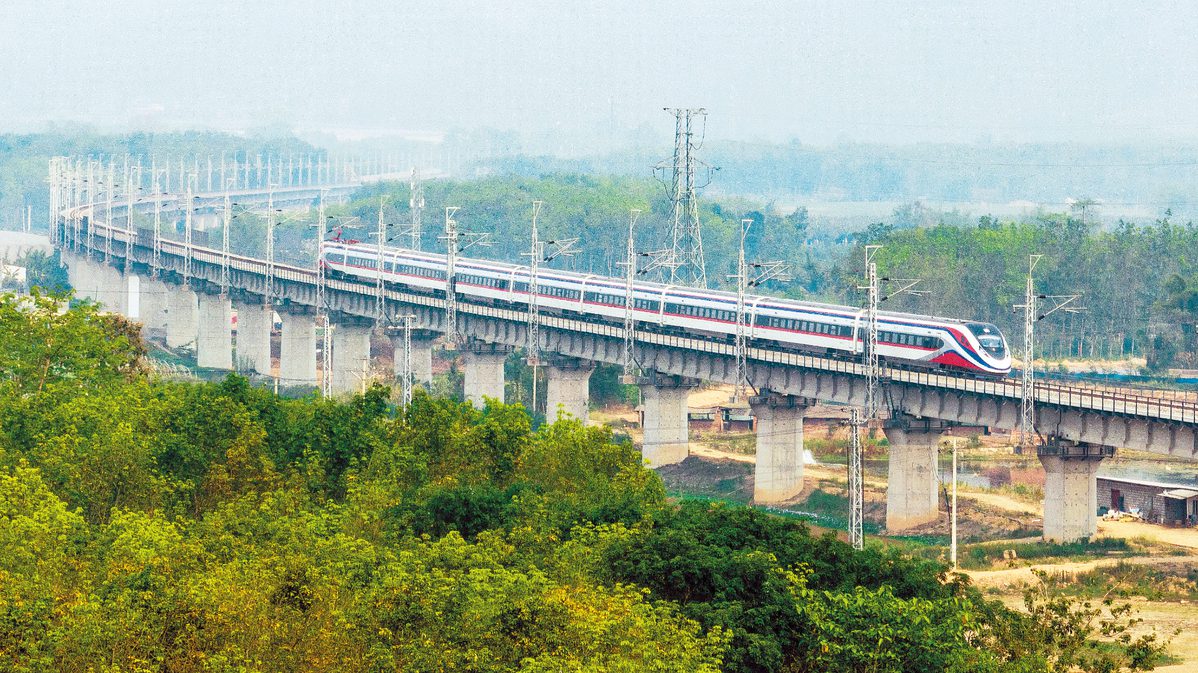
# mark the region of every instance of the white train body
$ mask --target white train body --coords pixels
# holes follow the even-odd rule
[[[993,324],[892,312],[879,312],[879,356],[891,362],[964,371],[1003,377],[1011,370],[1011,356],[1003,336]],[[851,356],[863,351],[864,311],[858,308],[753,295],[746,300],[746,320],[749,338],[757,343],[770,342],[791,350]],[[658,326],[663,331],[732,339],[736,330],[736,294],[637,281],[632,294],[636,321],[646,327]],[[321,245],[321,265],[331,275],[375,280],[381,275],[386,283],[443,297],[446,289],[446,256],[385,247],[381,266],[376,245],[334,241]],[[555,270],[538,271],[538,305],[542,311],[576,315],[621,325],[625,314],[625,284],[621,279]],[[529,304],[529,267],[494,262],[458,259],[455,266],[455,287],[460,301],[521,306]]]

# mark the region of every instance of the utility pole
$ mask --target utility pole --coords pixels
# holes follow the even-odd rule
[[[745,305],[748,280],[748,272],[746,263],[745,244],[747,235],[752,223],[752,219],[741,219],[738,253],[737,271],[735,275],[737,291],[735,343],[734,349],[736,361],[736,377],[733,397],[734,401],[745,400],[748,386],[747,357],[747,341],[745,313]]]
[[[135,193],[132,168],[127,162],[125,168],[125,185],[126,207],[126,229],[128,234],[127,241],[130,240],[134,232],[134,199]]]
[[[160,188],[159,175],[156,163],[152,163],[151,169],[153,174],[154,209],[153,232],[153,245],[151,261],[151,266],[155,277],[160,277],[162,272],[161,253],[162,249],[161,226],[162,192]]]
[[[456,350],[459,340],[457,328],[457,308],[455,267],[458,250],[458,236],[457,223],[453,216],[460,208],[455,206],[447,206],[445,210],[444,237],[446,244],[447,257],[446,268],[445,312],[446,350]]]
[[[97,195],[96,190],[96,166],[94,161],[88,158],[87,179],[86,177],[88,206],[87,210],[88,216],[87,241],[87,255],[90,259],[94,254],[95,209]]]
[[[402,316],[403,324],[401,383],[402,394],[401,399],[402,406],[405,410],[412,402],[413,388],[412,355],[412,322],[416,316],[410,313]]]
[[[705,260],[697,204],[696,189],[706,185],[710,180],[711,168],[703,164],[708,173],[706,182],[702,185],[696,185],[697,152],[701,147],[705,129],[706,109],[664,108],[675,117],[675,142],[667,193],[672,203],[669,244],[672,249],[669,284],[700,288],[707,288]],[[699,140],[695,141],[694,123],[697,118],[702,118],[704,127]],[[655,168],[664,174],[666,167],[664,163]]]
[[[106,201],[105,221],[106,225],[104,247],[104,259],[105,263],[109,262],[111,257],[112,237],[112,231],[114,224],[112,220],[112,210],[114,198],[115,168],[114,164],[110,158],[108,165],[107,178],[105,187]]]
[[[385,195],[380,198],[377,222],[377,230],[376,285],[375,326],[381,328],[385,320],[385,288],[383,275],[384,269],[384,259],[386,235],[386,226],[384,218],[384,208],[388,197]]]
[[[322,249],[327,237],[327,222],[325,210],[325,194],[326,190],[322,188],[319,192],[318,205],[318,252],[316,262],[316,305],[318,317],[322,321],[321,382],[321,396],[327,399],[332,395],[331,372],[332,368],[331,347],[331,335],[329,315],[326,296],[326,278],[322,260]]]
[[[539,286],[538,279],[540,264],[550,262],[563,255],[572,255],[576,252],[573,248],[578,238],[542,241],[539,239],[538,218],[544,202],[537,200],[533,202],[533,210],[531,223],[530,250],[527,254],[530,258],[529,273],[529,296],[527,316],[527,362],[533,369],[532,392],[532,404],[534,413],[537,406],[537,396],[538,388],[537,381],[538,369],[541,362],[539,296]],[[547,253],[547,246],[551,246],[551,251]]]
[[[185,217],[184,248],[185,252],[184,261],[184,270],[183,275],[185,284],[191,279],[192,271],[193,241],[192,243],[193,223],[192,217],[193,209],[192,205],[193,201],[192,191],[190,185],[188,185],[184,194],[185,201],[183,205],[185,210]]]
[[[635,226],[640,213],[640,209],[632,209],[629,220],[625,267],[625,303],[623,361],[623,370],[621,382],[625,384],[636,383],[637,377],[635,361],[635,312],[634,285],[637,272],[635,245]]]
[[[861,432],[863,424],[860,410],[854,406],[850,411],[850,422],[851,442],[848,469],[849,506],[850,510],[849,531],[850,542],[854,549],[862,550],[864,546],[863,517],[863,471],[862,458],[863,450],[861,436]]]
[[[1080,298],[1081,294],[1065,295],[1049,295],[1039,294],[1035,292],[1033,272],[1043,255],[1033,253],[1029,258],[1029,267],[1025,289],[1025,302],[1014,307],[1024,309],[1024,333],[1023,366],[1021,380],[1021,413],[1017,453],[1021,453],[1034,447],[1036,443],[1035,416],[1034,344],[1035,326],[1037,322],[1054,313],[1062,310],[1068,313],[1078,313],[1085,309],[1072,305]],[[1038,303],[1042,299],[1052,301],[1052,307],[1043,313],[1039,313]]]
[[[778,279],[789,280],[788,265],[782,262],[750,263],[746,261],[745,242],[752,223],[752,219],[742,219],[740,232],[737,271],[732,277],[737,283],[736,331],[735,336],[736,380],[732,402],[747,400],[747,391],[749,387],[747,357],[748,317],[745,310],[748,290],[756,287],[770,280]]]
[[[230,279],[229,275],[230,257],[230,231],[232,218],[231,207],[231,194],[226,183],[223,210],[222,243],[221,254],[221,296],[227,296],[228,292]]]
[[[958,463],[958,445],[957,438],[953,437],[951,442],[952,448],[952,475],[951,506],[950,504],[951,518],[950,561],[955,572],[958,568],[957,547],[957,485]]]
[[[275,274],[274,249],[275,209],[273,205],[273,185],[268,184],[266,234],[266,288],[265,302],[267,306],[273,306],[275,294],[274,286]]]
[[[459,232],[454,215],[461,207],[447,206],[445,210],[445,233],[441,238],[446,241],[447,260],[446,265],[446,343],[445,350],[456,350],[460,339],[457,327],[456,263],[458,254],[476,245],[489,245],[486,233]],[[464,237],[466,242],[461,242]]]
[[[538,221],[539,214],[544,201],[534,200],[531,224],[531,242],[529,256],[530,260],[529,273],[529,297],[527,307],[527,364],[533,368],[532,394],[533,411],[536,411],[537,386],[536,377],[540,359],[539,314],[539,294],[538,275],[540,258],[544,255],[544,246],[539,242]]]
[[[1034,446],[1034,335],[1036,319],[1037,299],[1034,289],[1034,270],[1042,255],[1034,254],[1029,256],[1029,270],[1026,278],[1024,311],[1025,315],[1024,330],[1023,365],[1021,377],[1021,416],[1018,448],[1020,453]]]
[[[59,203],[61,198],[62,180],[60,161],[60,157],[53,157],[48,162],[49,190],[49,215],[48,224],[50,242],[60,245],[58,220],[60,209]]]
[[[421,250],[422,238],[422,212],[425,205],[422,180],[421,182],[416,168],[412,168],[410,183],[410,199],[409,204],[411,216],[411,228],[410,232],[411,242],[411,249],[417,251]]]
[[[879,411],[881,376],[880,362],[877,351],[878,335],[878,304],[900,294],[927,294],[912,289],[920,280],[882,278],[878,277],[875,257],[881,245],[865,245],[866,285],[857,288],[867,291],[866,316],[866,327],[862,352],[867,382],[864,409],[864,418],[854,409],[850,417],[852,440],[849,459],[850,541],[856,550],[864,549],[863,520],[863,445],[860,435]],[[880,280],[899,283],[898,287],[884,297],[880,296]]]

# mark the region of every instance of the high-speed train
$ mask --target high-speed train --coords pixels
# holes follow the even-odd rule
[[[878,356],[890,362],[928,368],[962,371],[991,376],[1005,376],[1011,370],[1011,355],[1003,336],[994,324],[892,312],[879,312]],[[862,353],[866,318],[863,309],[753,295],[746,299],[745,318],[749,338],[759,344],[768,342],[792,351],[849,356]],[[736,338],[736,294],[644,282],[634,284],[632,303],[636,321],[646,328],[724,340]],[[327,241],[321,247],[321,265],[328,276],[376,280],[381,273],[384,282],[436,296],[445,296],[447,256],[385,247],[380,265],[378,246],[348,241]],[[538,306],[542,312],[585,317],[590,320],[622,325],[626,311],[625,283],[620,279],[581,273],[538,269]],[[497,262],[459,259],[455,264],[455,286],[460,302],[527,307],[529,302],[530,268]]]

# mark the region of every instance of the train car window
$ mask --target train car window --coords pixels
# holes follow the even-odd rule
[[[638,309],[649,311],[656,311],[660,310],[660,303],[655,300],[647,300],[638,298],[634,300],[634,306]]]

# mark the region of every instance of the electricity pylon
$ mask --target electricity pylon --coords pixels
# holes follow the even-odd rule
[[[457,323],[456,262],[458,254],[476,245],[490,246],[487,233],[459,232],[454,215],[461,208],[456,206],[446,206],[445,211],[445,234],[441,237],[446,243],[447,258],[446,263],[445,312],[446,350],[456,350],[460,340]]]
[[[928,292],[912,289],[921,281],[916,279],[878,278],[875,256],[881,245],[865,245],[866,285],[857,288],[867,291],[866,314],[866,326],[862,341],[862,355],[866,373],[865,404],[860,412],[855,408],[850,412],[851,440],[848,474],[850,508],[849,527],[850,542],[855,549],[863,549],[864,543],[863,520],[863,449],[861,433],[878,413],[881,393],[881,367],[877,350],[878,338],[878,304],[900,294],[922,295]],[[896,287],[885,296],[881,296],[880,280],[895,283]]]
[[[732,402],[745,401],[750,384],[748,380],[747,351],[748,325],[746,310],[746,299],[749,289],[757,287],[770,280],[789,280],[789,265],[780,261],[750,263],[746,261],[745,244],[747,235],[752,224],[752,219],[742,219],[739,246],[737,273],[731,276],[737,283],[736,331],[735,337],[736,379]]]
[[[559,257],[574,255],[577,251],[573,248],[579,238],[539,240],[538,218],[544,201],[533,201],[533,210],[531,224],[531,244],[529,253],[521,253],[530,257],[529,274],[529,296],[527,316],[527,324],[526,357],[528,365],[533,368],[532,385],[532,407],[535,412],[537,404],[537,370],[541,363],[539,293],[538,279],[540,264],[550,262]]]
[[[1065,295],[1052,295],[1036,294],[1034,287],[1033,271],[1043,255],[1033,253],[1029,258],[1029,267],[1025,289],[1025,302],[1014,307],[1024,309],[1024,334],[1023,365],[1021,381],[1021,412],[1017,450],[1021,453],[1034,447],[1036,443],[1035,418],[1034,345],[1035,326],[1038,321],[1058,311],[1062,310],[1068,313],[1078,313],[1085,309],[1072,305],[1080,298],[1081,294]],[[1040,299],[1052,301],[1052,307],[1043,313],[1038,313],[1038,305]]]
[[[667,192],[672,204],[668,242],[671,252],[669,284],[703,288],[707,288],[707,278],[696,194],[696,190],[706,185],[710,180],[711,168],[697,160],[697,151],[702,147],[705,130],[706,109],[664,108],[675,117],[675,141]],[[704,184],[696,186],[696,171],[700,164],[707,173]],[[695,140],[694,124],[697,118],[702,118],[703,130],[699,132],[699,141]],[[667,167],[663,161],[654,169],[664,174]]]
[[[626,253],[626,260],[617,264],[625,268],[625,305],[623,367],[621,382],[625,384],[634,384],[639,380],[635,357],[635,304],[634,289],[636,277],[659,269],[671,268],[672,260],[672,250],[664,249],[647,252],[637,252],[635,248],[635,227],[641,211],[633,208],[630,214]],[[642,266],[637,262],[643,258],[649,262]]]

